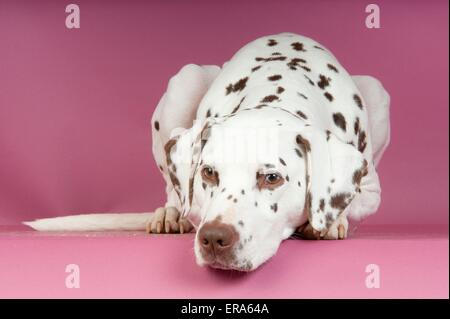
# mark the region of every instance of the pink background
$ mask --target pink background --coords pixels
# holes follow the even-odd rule
[[[163,182],[151,156],[150,117],[171,75],[186,63],[221,64],[243,45],[259,36],[286,31],[295,32],[312,37],[330,48],[351,74],[370,74],[380,79],[391,95],[392,142],[379,168],[383,192],[383,203],[378,213],[366,222],[370,224],[447,224],[448,218],[448,1],[375,1],[381,8],[381,29],[366,29],[364,22],[366,1],[222,1],[125,1],[121,2],[75,1],[81,7],[81,30],[66,30],[64,8],[70,1],[0,1],[0,224],[11,225],[29,219],[87,212],[149,211],[164,203]]]
[[[258,298],[351,297],[356,298],[427,297],[448,298],[449,251],[448,228],[448,1],[375,1],[381,8],[381,30],[370,30],[365,27],[365,7],[370,1],[213,1],[73,1],[81,7],[81,30],[65,29],[65,7],[70,1],[0,1],[0,298],[21,297],[99,297]],[[197,267],[192,249],[193,235],[147,235],[143,233],[59,234],[37,233],[15,225],[24,220],[85,212],[149,211],[164,203],[164,186],[151,154],[150,117],[171,76],[185,63],[221,64],[244,44],[260,36],[286,31],[295,32],[312,37],[330,48],[351,74],[370,74],[380,79],[392,97],[392,142],[379,168],[383,191],[383,200],[379,212],[360,227],[356,236],[344,241],[311,241],[289,240],[282,244],[276,256],[256,271],[249,274],[223,272]],[[365,267],[372,262],[380,266],[381,289],[367,289]],[[81,289],[65,288],[66,264],[80,265]]]

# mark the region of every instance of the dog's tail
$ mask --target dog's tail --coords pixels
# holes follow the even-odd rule
[[[124,230],[132,231],[141,230],[145,230],[147,222],[150,220],[152,213],[130,213],[120,214],[85,214],[51,218],[40,219],[22,223],[38,231],[101,231]]]

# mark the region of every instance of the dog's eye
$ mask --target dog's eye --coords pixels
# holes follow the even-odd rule
[[[282,176],[278,173],[272,173],[262,174],[258,173],[257,176],[257,180],[258,188],[261,189],[271,189],[271,190],[276,188],[284,183],[284,180]]]
[[[214,169],[209,166],[204,166],[201,171],[201,175],[203,180],[208,183],[213,185],[217,185],[218,183],[218,174]]]
[[[265,177],[265,182],[268,184],[275,184],[282,178],[277,174],[272,173],[270,174],[266,174]]]

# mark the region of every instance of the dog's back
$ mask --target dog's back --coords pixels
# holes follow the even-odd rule
[[[313,40],[306,37],[290,33],[283,33],[278,35],[265,36],[249,43],[237,52],[230,61],[226,63],[200,104],[197,114],[197,118],[226,116],[244,109],[258,107],[266,105],[285,109],[322,129],[331,131],[343,141],[353,144],[371,160],[372,156],[368,134],[368,121],[363,99],[351,77],[332,54],[325,47]]]

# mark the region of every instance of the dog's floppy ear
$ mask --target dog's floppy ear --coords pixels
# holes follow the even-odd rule
[[[359,187],[362,177],[367,174],[367,163],[362,154],[353,146],[343,142],[330,132],[317,129],[311,126],[307,126],[296,136],[296,141],[303,150],[306,158],[307,167],[306,176],[306,182],[307,186],[305,204],[305,210],[308,216],[309,222],[313,229],[324,235],[331,225],[345,209],[360,190]]]
[[[207,140],[212,119],[208,119],[203,122],[199,121],[195,121],[193,126],[189,129],[185,129],[179,134],[171,138],[165,145],[165,151],[169,178],[179,199],[180,206],[179,208],[182,216],[188,214],[191,208],[193,197],[194,176],[198,168],[202,150]]]

